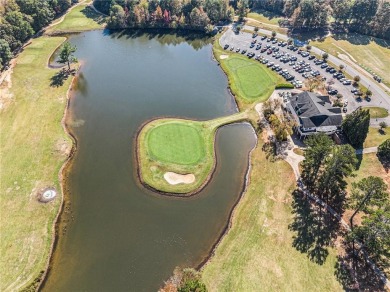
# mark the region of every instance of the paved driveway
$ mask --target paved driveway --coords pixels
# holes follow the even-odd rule
[[[390,113],[390,105],[389,98],[385,92],[373,82],[370,82],[355,70],[349,66],[345,65],[347,73],[353,76],[357,75],[361,76],[361,82],[364,86],[369,87],[373,93],[373,97],[369,103],[367,100],[357,101],[351,91],[353,89],[352,85],[347,86],[342,84],[329,73],[319,65],[315,65],[313,61],[308,60],[308,57],[304,58],[296,52],[290,50],[285,47],[278,47],[281,52],[289,53],[292,56],[296,56],[298,60],[296,62],[302,60],[310,64],[312,70],[318,70],[322,76],[326,78],[326,82],[331,80],[335,83],[331,87],[338,90],[343,96],[343,99],[348,101],[347,112],[348,114],[360,106],[378,106],[386,108]],[[238,34],[234,33],[232,29],[229,28],[220,39],[220,43],[222,47],[226,44],[235,48],[245,49],[249,52],[253,52],[257,55],[263,56],[270,61],[280,65],[281,69],[286,69],[291,75],[295,76],[295,80],[299,80],[304,81],[305,78],[301,74],[296,72],[288,63],[284,63],[268,54],[266,52],[262,53],[254,48],[250,49],[250,45],[253,39],[251,33],[241,32]],[[371,119],[371,126],[378,126],[381,121],[385,121],[390,127],[390,117],[382,119]],[[329,55],[329,60],[336,65],[343,63],[342,61],[335,57]],[[277,46],[276,44],[272,44],[260,39],[260,37],[256,37],[257,43],[261,43],[263,48],[266,44],[270,44],[272,46]],[[259,32],[263,34],[270,35],[270,31],[260,29]],[[282,40],[287,40],[287,36],[279,34],[276,36]],[[312,48],[313,52],[319,55],[323,52],[318,50],[320,49]],[[253,27],[245,26],[245,29],[253,29]]]

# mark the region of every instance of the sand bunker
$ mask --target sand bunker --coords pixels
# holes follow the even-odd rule
[[[226,59],[230,56],[226,55],[222,55],[221,54],[220,59],[224,60],[222,59]]]
[[[167,172],[164,174],[164,178],[169,184],[174,185],[182,183],[186,184],[190,184],[194,182],[195,180],[195,176],[192,174],[187,174],[185,175],[179,174],[172,172]]]
[[[38,197],[38,200],[41,202],[46,203],[51,201],[55,198],[57,194],[55,189],[53,188],[47,188],[41,192]]]

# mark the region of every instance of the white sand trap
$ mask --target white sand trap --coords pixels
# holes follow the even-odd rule
[[[187,174],[185,175],[179,174],[172,172],[167,172],[164,174],[164,178],[169,184],[174,185],[181,184],[179,183],[189,184],[193,183],[195,180],[195,176],[192,174]]]
[[[221,54],[220,59],[226,59],[230,56],[226,55],[222,55]]]

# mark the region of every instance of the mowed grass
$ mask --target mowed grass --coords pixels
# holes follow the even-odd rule
[[[278,22],[279,20],[283,20],[283,17],[278,16],[269,12],[263,11],[265,12],[260,11],[258,12],[252,12],[248,13],[247,17],[250,18],[251,18],[263,23],[272,25],[276,25],[280,24]]]
[[[239,121],[247,120],[250,114],[247,112],[237,114],[208,121],[197,121],[178,119],[159,119],[151,121],[142,128],[137,139],[137,151],[141,180],[145,184],[160,191],[185,195],[188,195],[199,189],[206,184],[211,175],[215,165],[215,159],[214,143],[216,130],[223,125]],[[194,174],[195,178],[195,182],[188,184],[184,184],[170,185],[163,176],[167,172],[173,172],[181,174]]]
[[[295,180],[292,170],[286,162],[282,161],[272,162],[266,159],[266,155],[262,150],[262,144],[260,140],[258,145],[252,154],[250,181],[250,185],[234,212],[231,228],[216,249],[215,254],[203,269],[202,274],[203,279],[209,291],[342,291],[342,287],[338,283],[334,275],[336,259],[336,250],[329,249],[330,253],[324,265],[318,265],[310,261],[306,254],[300,252],[292,246],[294,233],[287,228],[293,218],[291,203],[292,203],[291,192],[294,188]]]
[[[390,128],[388,128],[384,129],[384,132],[381,132],[379,128],[370,127],[369,130],[369,132],[363,146],[365,148],[378,146],[386,140],[390,138]]]
[[[388,111],[384,108],[380,107],[365,107],[365,109],[368,109],[370,113],[370,117],[373,119],[378,118],[384,118],[388,116],[389,115]]]
[[[105,16],[96,12],[86,4],[80,4],[72,9],[65,17],[63,21],[47,29],[45,33],[49,34],[79,32],[93,30],[103,28],[105,20]]]
[[[377,176],[382,178],[386,182],[388,186],[388,190],[390,191],[390,174],[386,172],[383,166],[380,162],[376,154],[377,153],[370,153],[366,154],[357,156],[360,163],[358,164],[354,173],[354,177],[348,177],[349,188],[351,188],[352,182],[357,182],[364,178],[366,178],[369,176]]]
[[[234,52],[222,49],[219,43],[219,38],[217,38],[214,43],[213,50],[215,58],[217,59],[228,78],[230,88],[235,97],[237,104],[241,111],[252,107],[256,104],[267,100],[274,90],[276,85],[282,83],[286,83],[280,75],[269,69],[264,65],[255,60]],[[220,57],[224,55],[228,57],[224,59]]]
[[[180,164],[182,165],[195,164],[204,158],[206,151],[204,148],[206,145],[202,136],[202,129],[200,125],[192,125],[180,122],[173,122],[171,123],[163,124],[152,129],[148,135],[148,142],[150,154],[154,159],[170,163]]]
[[[348,37],[350,41],[346,39],[336,39],[332,37],[328,37],[323,41],[320,42],[316,41],[310,43],[313,45],[333,55],[337,56],[340,54],[351,55],[360,66],[382,77],[383,82],[388,86],[390,86],[390,74],[387,72],[390,67],[390,49],[385,47],[387,45],[381,40],[374,41],[369,37],[356,34],[349,34]],[[377,44],[379,43],[383,43],[383,45]]]
[[[66,150],[70,150],[71,142],[61,125],[66,103],[66,94],[71,82],[71,78],[67,79],[61,87],[50,87],[50,79],[59,70],[47,69],[48,59],[52,53],[66,38],[60,37],[40,37],[32,41],[17,58],[17,64],[11,77],[12,85],[10,92],[12,99],[11,103],[5,107],[0,114],[1,118],[0,129],[1,135],[0,144],[1,168],[0,173],[1,177],[0,194],[1,236],[0,247],[1,251],[0,264],[1,291],[16,291],[28,284],[45,268],[53,238],[52,233],[54,220],[59,208],[62,197],[59,180],[59,171],[67,157]],[[45,204],[39,203],[36,198],[37,192],[47,186],[54,186],[58,192],[58,197],[52,202]],[[2,93],[7,90],[3,84]]]

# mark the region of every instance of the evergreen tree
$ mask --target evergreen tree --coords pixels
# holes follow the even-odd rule
[[[342,125],[343,132],[344,132],[352,146],[356,147],[354,148],[362,147],[368,133],[370,120],[370,115],[369,110],[359,108],[350,114],[343,120]]]

